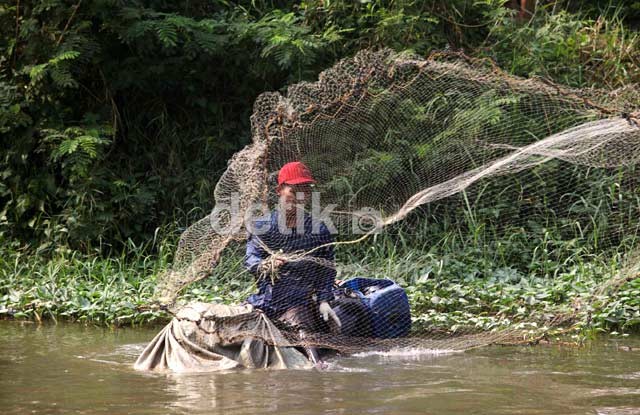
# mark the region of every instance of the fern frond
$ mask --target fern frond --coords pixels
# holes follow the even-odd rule
[[[64,51],[60,53],[53,58],[49,60],[48,64],[52,65],[56,65],[64,61],[73,60],[79,57],[80,56],[80,52],[74,50],[70,50],[68,51]]]
[[[210,54],[213,54],[219,52],[221,47],[225,44],[224,37],[217,35],[209,33],[201,32],[194,32],[194,40],[202,50]]]
[[[35,65],[31,67],[28,73],[31,80],[31,83],[36,83],[42,80],[43,78],[46,74],[46,69],[48,65],[49,64],[45,63],[43,64]]]
[[[149,21],[141,21],[133,24],[123,33],[123,39],[127,42],[132,42],[141,38],[148,32],[153,30],[154,26],[153,22]]]
[[[79,143],[76,139],[64,139],[55,149],[52,153],[52,159],[56,161],[64,156],[72,154],[78,149]]]
[[[177,31],[175,27],[172,23],[165,21],[161,22],[158,22],[155,29],[157,37],[165,47],[175,47],[177,44],[178,36]]]
[[[52,80],[55,85],[62,88],[74,88],[78,87],[78,83],[73,77],[67,65],[58,65],[50,68],[49,72]]]

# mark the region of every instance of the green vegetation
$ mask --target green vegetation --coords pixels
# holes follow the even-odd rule
[[[211,209],[211,192],[230,155],[250,141],[249,118],[254,98],[263,91],[281,89],[294,82],[314,79],[321,70],[365,47],[389,47],[425,55],[440,48],[463,49],[469,55],[493,58],[507,72],[524,76],[543,76],[573,87],[617,87],[640,82],[640,1],[540,1],[533,18],[521,20],[500,1],[339,0],[335,1],[205,1],[21,0],[0,5],[0,315],[18,318],[63,318],[107,324],[134,324],[162,319],[164,314],[146,309],[158,274],[169,265],[179,231]],[[591,329],[635,330],[640,326],[640,279],[631,280],[615,290],[599,292],[601,285],[619,272],[625,254],[635,248],[635,241],[612,239],[604,247],[598,236],[617,227],[637,226],[638,182],[623,182],[624,192],[598,175],[582,177],[578,171],[567,185],[594,189],[593,197],[609,201],[604,208],[585,199],[564,197],[568,209],[579,217],[576,226],[562,222],[562,214],[550,218],[543,194],[529,198],[530,206],[509,204],[524,192],[535,193],[536,183],[508,186],[503,200],[488,206],[468,202],[474,195],[427,209],[429,224],[408,224],[366,246],[338,251],[340,263],[356,256],[364,265],[345,268],[342,276],[379,274],[401,281],[408,289],[417,323],[449,328],[469,324],[491,328],[501,316],[516,320],[535,315],[543,325],[550,315],[570,315],[581,300],[576,321]],[[186,292],[183,298],[235,302],[245,297],[252,287],[236,255],[224,263],[218,283],[204,280]],[[505,230],[490,218],[510,214],[509,208],[528,209],[531,220]],[[428,157],[428,149],[417,148],[415,157]],[[580,233],[584,243],[577,243],[574,233]]]
[[[489,329],[510,323],[526,322],[525,327],[536,324],[539,328],[562,320],[588,332],[608,331],[635,332],[640,328],[640,279],[635,279],[619,287],[603,290],[603,286],[616,276],[621,264],[621,254],[612,258],[585,256],[577,248],[572,261],[561,267],[549,266],[554,276],[530,276],[513,267],[513,263],[499,259],[504,255],[489,249],[480,252],[473,241],[457,240],[455,235],[445,233],[444,240],[437,244],[386,233],[365,246],[339,251],[338,262],[349,266],[339,266],[340,278],[346,279],[358,276],[392,278],[407,288],[414,318],[414,331],[437,328],[454,331],[468,328]],[[0,267],[0,316],[17,318],[67,320],[103,325],[134,325],[165,321],[169,316],[164,312],[149,308],[155,286],[155,279],[168,265],[174,245],[166,244],[159,247],[160,255],[144,255],[145,247],[129,247],[125,256],[105,258],[72,254],[61,254],[49,259],[34,258],[30,255],[13,251],[3,257]],[[245,299],[254,289],[251,276],[241,269],[242,254],[240,250],[218,269],[218,278],[200,281],[183,293],[182,301],[237,303]],[[493,247],[508,248],[513,242],[512,238],[494,241]],[[359,263],[351,261],[356,256]]]
[[[170,316],[157,308],[149,307],[153,300],[156,277],[169,267],[176,246],[168,242],[176,237],[168,237],[157,246],[136,246],[131,243],[120,255],[113,255],[107,258],[97,255],[83,255],[76,252],[60,253],[52,257],[38,258],[29,253],[5,248],[5,254],[0,260],[0,317],[25,318],[38,320],[47,319],[57,320],[62,319],[102,325],[133,325],[165,320]],[[196,300],[237,303],[245,299],[254,288],[251,277],[242,272],[241,256],[232,257],[221,270],[220,281],[206,280],[191,288],[180,297],[184,301]]]
[[[531,171],[483,183],[481,189],[431,204],[362,247],[349,248],[339,251],[339,262],[348,265],[341,278],[360,276],[391,278],[406,287],[411,301],[415,330],[440,328],[454,331],[461,328],[489,329],[506,324],[543,327],[573,327],[589,333],[603,331],[636,332],[640,329],[639,268],[637,253],[640,218],[637,214],[640,198],[634,170],[618,175],[604,174],[600,171],[548,162]],[[481,197],[483,193],[495,195],[494,185],[503,189],[499,197]],[[555,187],[572,191],[548,197]]]
[[[638,298],[640,285],[637,278],[621,286],[604,289],[609,281],[617,277],[623,255],[584,255],[584,250],[577,247],[566,264],[549,264],[550,276],[534,272],[523,272],[513,261],[503,261],[500,249],[504,249],[514,242],[513,238],[496,239],[482,251],[472,240],[456,239],[456,235],[444,233],[444,241],[433,245],[424,240],[424,245],[416,247],[416,241],[386,236],[384,240],[380,240],[361,256],[361,265],[350,266],[345,276],[374,276],[394,279],[406,287],[411,302],[415,331],[438,328],[453,331],[471,328],[484,330],[521,323],[523,327],[574,327],[581,330],[602,331],[637,332],[640,327],[640,305]],[[523,229],[513,231],[523,235]],[[532,265],[540,259],[532,258]]]
[[[261,91],[276,90],[296,81],[314,79],[321,70],[364,47],[387,47],[427,54],[435,49],[462,48],[469,54],[492,57],[504,68],[518,75],[543,75],[574,86],[616,86],[640,81],[638,33],[630,28],[637,24],[638,2],[579,2],[581,9],[571,3],[556,2],[539,6],[532,21],[521,22],[499,1],[315,1],[295,2],[243,1],[183,2],[94,0],[77,2],[56,0],[20,1],[0,6],[0,178],[0,235],[47,252],[68,247],[87,253],[100,249],[103,253],[120,252],[130,238],[138,245],[152,238],[156,229],[171,223],[185,226],[211,209],[211,192],[230,155],[248,142],[252,102]]]
[[[569,227],[553,200],[550,206],[538,205],[536,210],[549,214],[551,205],[555,207],[555,216],[530,215],[529,220],[505,225],[497,219],[512,216],[527,205],[507,201],[541,197],[543,176],[512,177],[511,191],[503,204],[467,203],[474,193],[465,193],[441,203],[432,204],[406,221],[362,244],[341,246],[337,251],[339,278],[366,277],[391,278],[406,287],[411,303],[415,330],[419,332],[425,328],[449,330],[490,329],[507,324],[522,323],[525,327],[566,326],[573,325],[587,333],[602,331],[635,332],[640,328],[640,278],[622,281],[632,270],[623,271],[628,254],[638,248],[635,235],[619,240],[602,240],[600,235],[611,233],[604,228],[640,225],[640,218],[626,218],[627,209],[639,203],[635,183],[626,183],[611,175],[581,176],[586,169],[571,167],[576,177],[570,186],[578,191],[580,186],[592,186],[591,200],[603,200],[610,191],[610,204],[593,205],[589,199],[579,198],[567,204],[567,213],[578,209],[582,213]],[[9,250],[0,263],[1,280],[0,315],[18,318],[62,318],[99,324],[138,324],[164,320],[169,316],[150,307],[156,277],[170,264],[177,234],[168,231],[158,246],[129,246],[118,256],[83,255],[73,252],[56,254],[53,258],[35,257],[28,251]],[[217,268],[215,279],[206,279],[191,286],[181,296],[182,301],[238,303],[254,291],[253,277],[242,268],[243,245],[226,251],[225,261]],[[504,179],[496,182],[505,185]]]

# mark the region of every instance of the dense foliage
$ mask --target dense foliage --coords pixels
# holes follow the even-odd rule
[[[159,226],[170,222],[185,225],[211,207],[211,191],[229,156],[249,140],[248,122],[253,100],[264,90],[276,90],[300,79],[312,79],[318,72],[363,47],[391,47],[426,54],[435,49],[462,48],[471,54],[492,56],[500,64],[518,75],[542,74],[572,85],[618,85],[639,80],[637,32],[631,31],[640,3],[558,2],[539,6],[532,21],[522,21],[500,1],[278,1],[212,1],[178,2],[121,0],[37,1],[20,0],[0,5],[0,146],[0,236],[45,249],[70,247],[86,251],[122,246],[129,238],[138,243],[148,240]]]
[[[176,232],[211,209],[211,192],[230,155],[250,141],[249,118],[255,97],[265,90],[280,90],[295,81],[314,79],[321,70],[365,47],[389,47],[425,55],[439,49],[463,49],[467,54],[492,58],[504,69],[519,76],[540,75],[571,86],[618,87],[640,81],[640,1],[540,1],[534,15],[523,19],[502,0],[331,0],[282,1],[44,0],[17,0],[0,4],[0,242],[3,246],[0,264],[0,313],[29,317],[44,314],[104,321],[142,321],[157,316],[136,312],[151,296],[154,275],[166,267]],[[543,226],[532,226],[528,238],[493,239],[493,248],[510,245],[508,258],[479,255],[466,241],[424,248],[419,262],[409,248],[394,257],[381,248],[370,262],[413,267],[411,272],[395,270],[387,276],[406,279],[416,313],[426,322],[450,326],[462,323],[466,315],[526,314],[543,305],[566,306],[567,294],[589,291],[605,272],[590,280],[576,270],[613,268],[603,257],[588,266],[577,260],[560,268],[553,256],[535,257],[556,250],[580,256]],[[637,280],[612,301],[601,304],[596,324],[638,326]],[[207,286],[204,290],[194,286],[189,294],[197,298],[233,300],[248,288]],[[425,235],[451,241],[445,228]],[[525,272],[536,278],[521,282]]]

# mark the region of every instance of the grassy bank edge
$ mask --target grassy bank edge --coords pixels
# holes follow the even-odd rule
[[[411,303],[414,333],[418,334],[436,329],[454,333],[472,329],[486,331],[508,326],[541,330],[572,327],[579,336],[586,337],[602,332],[618,334],[640,331],[640,279],[636,278],[616,284],[621,267],[619,258],[607,262],[600,258],[575,264],[552,278],[525,274],[515,269],[497,264],[491,269],[479,271],[477,254],[473,251],[443,254],[433,249],[402,250],[396,245],[377,243],[374,249],[339,254],[338,263],[342,263],[340,255],[356,259],[349,266],[339,267],[339,278],[345,279],[357,276],[393,279],[405,287]],[[159,255],[141,255],[103,258],[74,254],[61,254],[49,259],[14,252],[5,252],[0,261],[0,319],[68,321],[105,326],[136,326],[162,324],[169,320],[170,314],[151,307],[157,277],[170,265],[169,249]],[[239,251],[217,270],[216,278],[208,278],[193,285],[180,295],[181,302],[200,301],[232,304],[242,302],[254,289],[252,278],[242,268],[242,258]]]

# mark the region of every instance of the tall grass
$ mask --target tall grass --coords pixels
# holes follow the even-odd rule
[[[447,201],[419,212],[420,220],[395,226],[360,246],[347,246],[337,251],[341,278],[356,277],[392,278],[406,287],[410,297],[416,329],[432,328],[453,329],[471,325],[483,329],[516,322],[543,325],[556,324],[558,318],[572,316],[570,321],[580,327],[602,330],[638,330],[640,326],[640,279],[635,278],[603,296],[602,288],[623,272],[638,250],[640,218],[637,214],[638,202],[637,184],[616,173],[577,168],[568,175],[556,177],[555,181],[564,183],[565,193],[541,198],[534,211],[529,208],[530,201],[545,195],[545,190],[529,175],[507,179],[513,181],[510,206],[504,204],[487,185],[477,192],[459,194],[457,202]],[[501,179],[502,190],[506,179]]]
[[[620,88],[640,81],[640,37],[637,30],[631,30],[624,20],[623,7],[608,8],[595,19],[585,12],[572,13],[560,7],[555,7],[557,2],[553,2],[546,6],[538,7],[531,19],[524,23],[513,19],[503,11],[496,10],[493,17],[494,23],[485,42],[485,52],[495,58],[501,66],[512,73],[525,76],[538,75],[569,85],[581,87],[590,86],[613,88]]]

